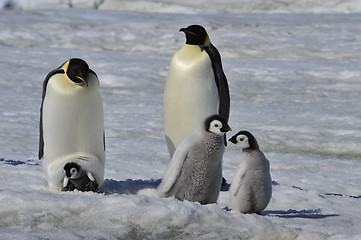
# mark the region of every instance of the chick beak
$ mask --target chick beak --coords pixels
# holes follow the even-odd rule
[[[232,131],[232,130],[228,124],[226,124],[223,126],[222,127],[220,130],[223,132],[225,132]]]

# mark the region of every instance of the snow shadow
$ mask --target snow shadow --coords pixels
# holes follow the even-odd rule
[[[330,196],[341,197],[348,197],[357,199],[361,199],[361,195],[349,195],[337,193],[325,193],[326,196]]]
[[[23,165],[39,165],[39,163],[34,163],[34,161],[32,160],[23,161],[15,160],[0,158],[0,163],[4,163],[5,164],[14,166]]]
[[[155,180],[156,179],[146,180],[142,180],[140,179],[136,180],[128,179],[124,181],[118,181],[111,179],[105,179],[101,187],[100,186],[100,190],[106,193],[113,194],[113,193],[122,194],[134,194],[134,195],[138,193],[138,191],[145,189],[156,189],[159,185],[161,181],[161,179]]]
[[[221,186],[221,190],[219,191],[223,191],[226,192],[224,191],[229,191],[230,187],[231,184],[227,182],[228,183]],[[278,182],[272,180],[272,184],[273,186],[280,185]]]
[[[222,184],[220,191],[229,191],[230,185],[229,183],[225,183],[227,184]]]
[[[329,217],[336,217],[340,215],[338,214],[321,214],[321,209],[314,209],[308,210],[306,209],[302,210],[298,210],[290,209],[285,211],[283,210],[267,210],[262,212],[262,215],[273,216],[279,217],[282,218],[302,218],[319,219],[323,219]]]

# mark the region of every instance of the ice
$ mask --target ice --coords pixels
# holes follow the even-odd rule
[[[0,154],[0,220],[1,238],[6,239],[361,239],[360,229],[361,115],[360,108],[361,4],[358,0],[342,1],[185,1],[180,2],[168,1],[72,1],[73,8],[69,8],[69,1],[46,1],[7,0],[0,3],[4,10],[0,10]],[[184,44],[184,35],[177,30],[191,24],[202,24],[207,30],[212,42],[220,51],[231,94],[230,136],[242,129],[252,132],[270,162],[273,182],[273,197],[262,215],[242,215],[232,210],[228,191],[221,191],[217,204],[206,205],[157,196],[155,190],[170,162],[163,133],[163,90],[171,56]],[[106,151],[105,181],[101,189],[105,193],[59,192],[48,189],[41,164],[37,158],[40,105],[43,81],[47,73],[73,57],[83,58],[97,74],[100,80],[105,117]],[[242,159],[240,148],[229,145],[224,156],[223,171],[226,179],[231,182],[235,169]]]

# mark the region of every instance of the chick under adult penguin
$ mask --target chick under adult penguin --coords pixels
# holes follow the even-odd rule
[[[259,146],[255,137],[249,131],[240,131],[229,140],[241,148],[243,152],[243,160],[237,168],[230,189],[231,200],[232,208],[242,213],[256,213],[260,214],[267,206],[272,196],[272,182],[270,172],[270,166],[269,162],[263,153],[259,150]]]
[[[78,164],[74,162],[70,162],[64,165],[65,176],[63,182],[63,186],[62,190],[65,191],[72,191],[76,189],[80,191],[93,191],[97,192],[98,190],[98,185],[93,175],[89,172],[84,171],[79,164]]]
[[[219,114],[227,123],[229,118],[230,102],[229,90],[227,80],[222,67],[221,57],[218,51],[210,41],[207,32],[202,26],[196,25],[192,25],[185,28],[181,28],[180,31],[185,33],[186,37],[186,42],[182,48],[175,53],[170,63],[169,70],[164,92],[164,126],[168,150],[171,157],[177,147],[184,138],[207,117],[214,114]]]
[[[43,169],[45,173],[49,187],[61,190],[66,176],[64,170],[64,166],[68,163],[72,162],[78,164],[82,170],[90,173],[94,176],[96,183],[100,186],[104,179],[105,153],[104,126],[104,116],[102,102],[99,90],[99,83],[96,73],[91,70],[86,62],[82,59],[72,58],[48,74],[43,84],[43,89],[40,119],[39,157],[42,161]]]
[[[158,191],[162,197],[166,197],[173,196],[180,200],[186,200],[196,202],[203,204],[216,203],[220,191],[222,180],[222,159],[225,148],[224,141],[224,134],[231,129],[226,121],[219,115],[213,115],[207,118],[182,141],[176,150],[163,178],[161,183],[158,188]]]

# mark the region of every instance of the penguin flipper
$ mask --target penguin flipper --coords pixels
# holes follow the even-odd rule
[[[195,133],[191,133],[184,139],[183,140],[176,149],[171,160],[164,176],[160,185],[159,184],[158,191],[159,191],[164,195],[170,191],[176,182],[179,177],[188,154],[191,147],[195,142],[196,140],[194,139],[198,139],[196,134]]]
[[[158,188],[159,191],[164,194],[168,193],[172,188],[176,182],[180,174],[183,167],[184,162],[187,156],[182,153],[177,154],[177,150],[176,150],[164,176],[161,183]]]
[[[63,182],[63,188],[66,188],[68,184],[69,180],[70,179],[66,176],[65,175]]]
[[[215,77],[216,84],[218,89],[219,97],[219,114],[228,122],[230,110],[230,97],[228,84],[227,79],[224,73],[222,65],[221,58],[220,54],[214,45],[210,44],[209,46],[204,46],[204,50],[206,51],[209,56],[211,60],[213,72]]]
[[[238,193],[243,183],[243,180],[247,172],[247,165],[242,162],[237,169],[235,174],[234,177],[233,181],[230,188],[230,193],[231,191],[232,196],[236,196]]]
[[[88,172],[86,173],[88,178],[92,181],[95,181],[95,179],[91,172]]]

